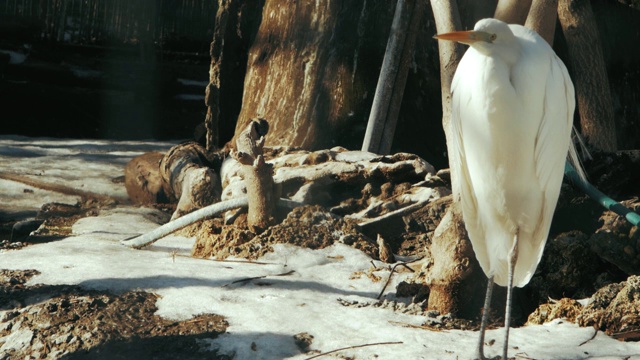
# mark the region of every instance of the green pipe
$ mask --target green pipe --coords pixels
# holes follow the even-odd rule
[[[568,162],[565,163],[565,173],[572,181],[576,185],[591,198],[607,209],[612,211],[619,215],[623,216],[632,224],[636,226],[640,226],[640,215],[620,204],[600,191],[587,181],[582,179],[578,174],[574,167]]]

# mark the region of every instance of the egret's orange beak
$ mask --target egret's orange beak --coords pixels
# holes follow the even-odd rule
[[[461,31],[453,32],[442,34],[435,35],[434,38],[440,40],[445,40],[454,41],[470,45],[475,42],[480,41],[487,41],[488,36],[486,36],[490,34],[480,31],[469,30],[471,31]]]

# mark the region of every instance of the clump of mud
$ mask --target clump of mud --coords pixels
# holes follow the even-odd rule
[[[273,244],[290,244],[312,249],[322,249],[337,242],[346,244],[358,249],[375,259],[378,257],[377,245],[360,232],[354,221],[335,215],[318,205],[310,205],[296,208],[290,212],[282,222],[269,228],[258,236],[247,229],[245,217],[240,217],[231,225],[224,225],[221,220],[213,220],[205,222],[194,232],[198,238],[192,252],[193,256],[206,258],[211,257],[223,259],[229,256],[241,257],[254,260],[267,253],[273,251]]]
[[[540,324],[559,318],[574,322],[581,326],[590,326],[602,331],[611,336],[621,340],[640,341],[640,276],[631,276],[626,281],[608,285],[600,289],[587,300],[586,306],[575,300],[567,298],[542,305],[529,316],[528,324]]]

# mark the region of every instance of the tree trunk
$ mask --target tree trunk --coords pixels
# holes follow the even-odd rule
[[[266,0],[263,10],[263,16],[257,36],[250,50],[241,111],[236,127],[236,137],[252,118],[259,117],[267,119],[271,127],[266,139],[267,145],[282,145],[295,146],[310,150],[332,147],[338,144],[350,148],[359,148],[361,144],[385,45],[387,41],[395,3],[379,2],[324,1],[319,2],[278,0]]]
[[[449,129],[451,114],[451,83],[460,60],[464,53],[464,49],[459,43],[451,41],[438,41],[439,50],[441,85],[443,118],[442,119],[443,126],[448,145],[450,142],[450,129]],[[456,2],[451,0],[432,0],[431,4],[438,33],[446,33],[460,30],[461,26],[459,14]]]
[[[422,270],[426,273],[425,282],[430,287],[430,293],[428,301],[428,309],[437,310],[443,314],[450,313],[455,316],[469,319],[477,317],[482,306],[482,291],[486,283],[486,279],[476,259],[472,246],[465,229],[461,211],[458,204],[454,202],[450,206],[434,233],[430,249],[432,261]]]
[[[558,14],[567,43],[575,86],[582,133],[585,137],[588,144],[598,149],[611,152],[617,150],[617,143],[613,110],[613,105],[599,36],[591,6],[588,0],[559,0],[558,5]]]
[[[212,151],[220,147],[220,145],[230,140],[233,134],[237,117],[240,111],[244,76],[246,71],[247,55],[247,49],[255,37],[264,0],[219,0],[212,42],[210,48],[211,63],[209,73],[210,77],[208,86],[206,87],[205,100],[207,107],[207,113],[205,119],[205,126],[207,130],[206,147],[208,151]]]

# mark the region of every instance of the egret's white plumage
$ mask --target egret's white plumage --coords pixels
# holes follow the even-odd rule
[[[507,310],[505,316],[506,331],[503,358],[507,356],[512,285],[522,287],[529,282],[541,258],[560,190],[565,162],[569,148],[575,102],[574,89],[566,68],[548,44],[536,33],[520,25],[508,25],[496,19],[484,19],[476,23],[473,31],[460,32],[438,35],[438,39],[456,41],[471,45],[459,63],[452,84],[451,142],[448,146],[454,197],[461,203],[463,218],[478,261],[490,280],[484,307],[489,306],[493,282],[508,287]],[[484,358],[483,345],[486,316],[483,316],[479,346],[479,357]]]
[[[545,41],[534,32],[520,25],[509,25],[494,19],[484,19],[477,23],[474,30],[497,35],[492,43],[481,41],[473,43],[460,62],[452,82],[452,143],[449,148],[454,193],[462,205],[463,217],[477,257],[484,272],[500,285],[507,286],[508,254],[513,244],[515,232],[519,229],[519,243],[513,285],[522,287],[528,283],[541,257],[560,190],[569,143],[575,104],[573,86],[565,66]]]

